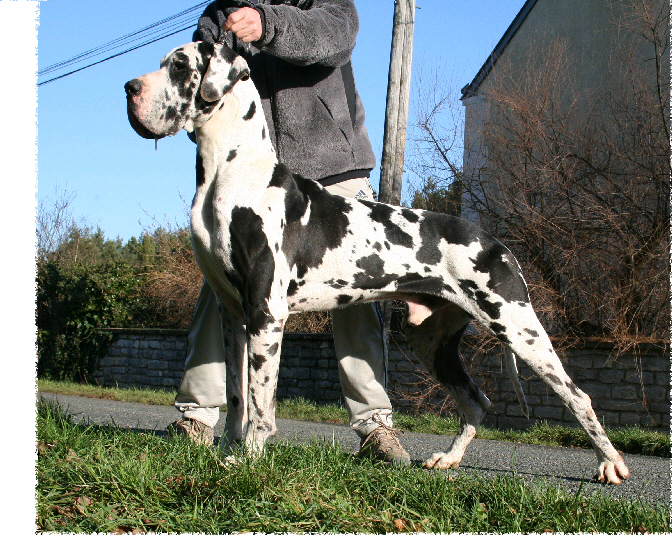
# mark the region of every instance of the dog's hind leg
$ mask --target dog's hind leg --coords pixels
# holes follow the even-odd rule
[[[577,387],[565,371],[559,358],[555,352],[547,335],[533,313],[526,316],[521,313],[514,319],[519,325],[506,329],[506,334],[500,333],[516,355],[532,369],[558,396],[572,413],[587,433],[594,447],[598,460],[596,479],[603,483],[620,484],[621,480],[629,478],[629,471],[621,456],[614,448],[600,424],[592,407],[590,397]]]
[[[477,428],[491,403],[484,394],[474,383],[465,370],[459,352],[459,347],[462,336],[470,321],[469,315],[457,306],[449,304],[437,310],[418,325],[407,322],[404,329],[404,334],[416,356],[429,372],[447,389],[457,405],[460,421],[460,429],[449,449],[445,452],[436,452],[422,465],[426,468],[446,469],[458,467],[468,445],[476,434]],[[411,310],[410,319],[414,316]]]

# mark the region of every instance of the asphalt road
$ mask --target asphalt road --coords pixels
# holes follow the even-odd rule
[[[561,484],[571,491],[577,491],[582,481],[584,493],[603,492],[619,499],[642,499],[652,504],[670,507],[670,460],[657,457],[623,454],[624,459],[631,472],[631,478],[619,486],[605,486],[590,480],[597,465],[593,450],[540,446],[476,439],[469,446],[459,470],[487,475],[508,474],[514,472],[534,483],[544,480],[551,485]],[[163,433],[167,425],[179,417],[179,413],[172,407],[40,393],[42,398],[56,401],[79,422],[103,425],[114,425],[139,431]],[[271,441],[307,441],[324,438],[337,441],[345,452],[357,452],[360,439],[345,425],[277,419],[278,435]],[[414,461],[422,462],[433,453],[447,449],[453,437],[414,433],[405,433],[400,440]],[[220,437],[223,430],[223,417],[215,428],[215,436]]]

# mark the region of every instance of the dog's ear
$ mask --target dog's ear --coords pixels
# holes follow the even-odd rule
[[[238,80],[247,80],[250,75],[248,66],[245,60],[226,45],[215,44],[213,54],[210,60],[208,67],[201,84],[200,94],[203,99],[208,102],[214,102],[218,100],[232,88]]]

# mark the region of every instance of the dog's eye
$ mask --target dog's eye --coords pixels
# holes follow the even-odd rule
[[[175,61],[173,64],[173,68],[177,70],[185,70],[189,68],[189,64],[183,61]]]

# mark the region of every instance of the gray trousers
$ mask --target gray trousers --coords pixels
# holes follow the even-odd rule
[[[340,380],[351,426],[362,439],[379,425],[373,421],[373,415],[378,415],[385,424],[392,427],[392,407],[386,392],[387,372],[387,353],[386,340],[378,307],[370,303],[352,305],[332,311],[334,340]],[[226,368],[224,356],[221,318],[215,294],[206,282],[201,289],[194,313],[188,338],[185,372],[175,402],[176,407],[184,416],[214,427],[219,417],[219,408],[226,404]],[[373,191],[367,178],[355,178],[326,187],[332,194],[373,200]]]

